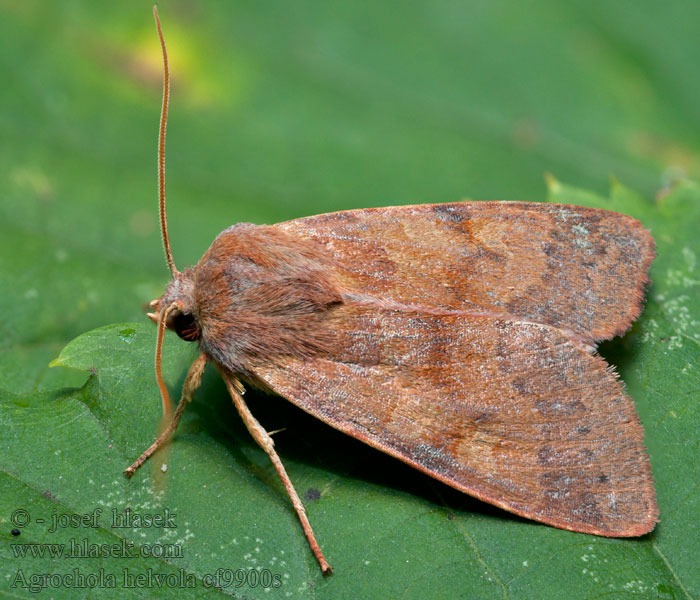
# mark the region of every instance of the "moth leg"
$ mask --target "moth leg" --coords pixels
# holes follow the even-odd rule
[[[332,569],[326,560],[316,540],[304,507],[278,455],[274,449],[274,442],[270,435],[255,418],[250,411],[242,396],[244,389],[240,381],[228,373],[223,373],[224,379],[234,403],[243,421],[251,435],[261,448],[267,453],[278,473],[283,483],[300,520],[309,544],[319,564],[324,575],[332,575]]]
[[[191,400],[194,392],[200,386],[202,377],[207,361],[206,355],[202,354],[192,363],[183,386],[181,397],[176,410],[168,426],[157,438],[151,445],[132,465],[125,469],[124,473],[129,479],[133,474],[150,457],[166,443],[177,427],[185,407]]]

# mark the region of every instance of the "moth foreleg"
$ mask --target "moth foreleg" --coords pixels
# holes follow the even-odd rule
[[[166,428],[136,461],[123,472],[129,479],[139,467],[168,441],[170,437],[177,427],[186,405],[190,402],[195,391],[201,384],[202,376],[206,365],[207,359],[205,355],[201,354],[192,364],[189,370],[183,386],[181,397],[176,410],[170,422]]]

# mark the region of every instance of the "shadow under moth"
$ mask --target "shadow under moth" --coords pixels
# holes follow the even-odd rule
[[[178,272],[170,250],[165,211],[165,135],[169,97],[169,67],[162,31],[154,8],[164,63],[164,91],[159,140],[159,207],[165,251],[172,279],[148,316],[157,323],[156,376],[170,425],[126,472],[129,476],[170,438],[209,361],[217,367],[248,430],[271,459],[282,480],[323,573],[332,572],[315,539],[303,505],[267,433],[250,412],[243,398],[245,383],[279,395],[328,424],[461,491],[513,513],[563,529],[605,536],[639,536],[653,529],[659,512],[640,421],[616,374],[596,352],[596,343],[623,334],[641,312],[648,269],[654,257],[654,240],[636,219],[614,212],[576,206],[521,202],[464,202],[352,210],[308,217],[273,225],[238,224],[223,230],[195,266]],[[160,371],[165,328],[200,346],[201,353],[190,369],[175,413]]]

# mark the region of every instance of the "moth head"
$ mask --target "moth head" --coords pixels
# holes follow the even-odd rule
[[[162,296],[151,301],[150,306],[156,311],[148,313],[148,318],[157,324],[162,312],[165,328],[173,331],[186,342],[193,342],[199,339],[201,334],[197,320],[193,295],[194,285],[189,269],[178,274],[169,284]]]
[[[164,320],[164,327],[173,331],[182,339],[186,341],[197,341],[201,335],[200,328],[197,320],[193,295],[194,286],[189,269],[179,273],[168,285],[164,294],[159,298],[149,304],[156,312],[148,313],[148,317],[157,324],[161,315]]]

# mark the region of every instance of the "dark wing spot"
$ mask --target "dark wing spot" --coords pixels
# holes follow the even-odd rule
[[[461,211],[465,210],[462,207],[461,209],[449,204],[436,204],[432,209],[437,218],[443,221],[455,223],[462,223],[466,217]]]

